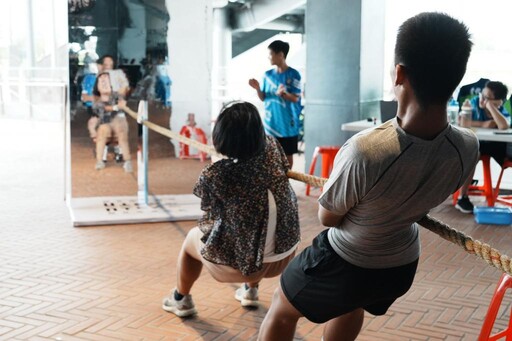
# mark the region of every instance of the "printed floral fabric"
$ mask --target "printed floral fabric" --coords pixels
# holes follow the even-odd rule
[[[206,260],[215,263],[230,266],[241,271],[244,276],[258,271],[262,268],[269,213],[268,190],[270,190],[275,198],[277,209],[275,254],[284,253],[300,241],[300,234],[297,199],[286,174],[289,167],[285,154],[278,142],[273,137],[267,137],[265,150],[252,158],[236,162],[232,159],[224,159],[211,164],[204,168],[194,189],[194,194],[201,198],[201,209],[206,212],[199,222],[199,227],[204,234],[202,240],[205,245],[201,253]]]

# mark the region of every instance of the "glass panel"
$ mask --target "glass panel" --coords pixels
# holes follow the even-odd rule
[[[167,74],[168,51],[167,46],[167,30],[169,17],[164,0],[138,1],[108,0],[68,0],[70,93],[71,121],[71,161],[72,197],[137,195],[137,184],[132,173],[124,172],[128,166],[126,162],[131,158],[131,166],[136,171],[136,152],[140,143],[141,127],[129,116],[115,110],[115,105],[124,99],[132,110],[137,111],[139,99],[149,100],[150,121],[165,127],[169,126],[171,111],[170,91],[171,81]],[[173,147],[168,138],[152,132],[150,140],[150,160],[164,159],[168,160],[175,155]],[[97,94],[92,92],[96,82],[103,77],[109,77],[113,96],[109,97],[108,92],[99,85]],[[110,55],[114,61],[113,70],[109,70],[109,57],[103,64],[101,56]],[[129,87],[127,91],[122,90],[124,81]],[[98,76],[103,72],[108,72],[108,76]],[[172,191],[168,188],[163,188],[163,193]],[[107,144],[103,147],[104,138]]]

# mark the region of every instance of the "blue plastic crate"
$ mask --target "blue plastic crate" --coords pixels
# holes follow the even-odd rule
[[[489,224],[508,225],[512,225],[512,208],[506,207],[487,207],[481,206],[479,207],[474,207],[474,211],[475,221],[479,224]]]

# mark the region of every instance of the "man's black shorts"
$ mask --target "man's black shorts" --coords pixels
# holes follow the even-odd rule
[[[327,229],[315,238],[312,245],[307,248],[291,261],[284,271],[281,277],[281,286],[285,295],[291,304],[309,320],[316,323],[323,323],[329,320],[350,312],[358,308],[362,308],[373,315],[384,315],[393,302],[408,291],[412,284],[418,264],[418,260],[406,265],[387,269],[367,269],[350,264],[338,255],[330,246],[327,236]]]
[[[280,138],[276,137],[277,141],[279,142],[283,149],[286,155],[292,155],[298,153],[298,136],[293,136],[291,137],[284,137]]]

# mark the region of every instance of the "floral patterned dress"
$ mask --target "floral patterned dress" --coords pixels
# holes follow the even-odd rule
[[[275,254],[286,252],[300,241],[300,232],[297,199],[286,174],[289,167],[285,154],[278,142],[273,137],[267,137],[265,150],[250,159],[238,161],[231,159],[223,159],[204,168],[194,189],[194,194],[201,198],[201,209],[206,212],[199,222],[199,228],[204,234],[201,240],[205,245],[201,252],[202,256],[210,262],[229,266],[239,270],[246,276],[262,269],[269,212],[268,190],[275,198],[277,210]]]

